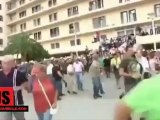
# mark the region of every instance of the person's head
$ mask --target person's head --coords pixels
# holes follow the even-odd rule
[[[155,57],[155,51],[153,51],[149,53],[149,58],[152,59]]]
[[[5,70],[10,71],[14,66],[15,68],[15,60],[13,56],[11,55],[5,55],[4,57],[3,55],[2,62],[2,69]]]
[[[37,78],[41,80],[42,79],[47,76],[46,71],[46,66],[42,64],[38,63],[35,63],[33,66],[31,73],[32,76]]]
[[[54,66],[59,66],[59,61],[57,60],[54,61]]]

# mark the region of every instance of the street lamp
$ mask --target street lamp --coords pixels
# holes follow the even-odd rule
[[[155,17],[155,13],[148,13],[148,19],[151,19],[152,25],[153,35],[157,34],[156,33],[155,30],[155,19],[154,21]],[[154,41],[154,50],[156,50],[157,49],[156,44]]]

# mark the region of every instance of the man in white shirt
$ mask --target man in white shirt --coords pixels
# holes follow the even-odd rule
[[[53,80],[52,74],[53,64],[50,62],[48,62],[47,69],[47,74],[50,79]]]
[[[77,58],[73,65],[76,77],[77,81],[78,90],[84,91],[83,90],[83,82],[82,78],[83,76],[84,66],[82,62],[78,59]]]

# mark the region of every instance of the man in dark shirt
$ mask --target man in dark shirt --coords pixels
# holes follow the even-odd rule
[[[54,63],[54,67],[52,69],[52,75],[54,79],[55,85],[58,91],[58,100],[61,100],[60,96],[61,96],[65,95],[62,93],[62,81],[63,75],[60,68],[59,63],[60,62],[56,61]]]
[[[120,75],[124,77],[125,92],[127,93],[128,92],[139,82],[141,78],[142,68],[142,67],[138,62],[134,56],[135,52],[135,51],[132,47],[128,47],[127,52],[123,59],[122,59],[121,63],[119,67],[119,71]],[[137,70],[132,70],[133,66],[135,66],[138,68],[134,68]]]
[[[2,71],[0,71],[0,87],[13,87],[14,91],[15,101],[15,106],[19,105],[23,105],[24,103],[22,93],[21,89],[26,88],[27,90],[28,84],[27,79],[24,73],[21,72],[16,69],[15,66],[14,58],[12,56],[8,55],[7,55],[3,57],[2,64]],[[12,120],[12,113],[13,113],[16,119],[17,120],[25,120],[24,116],[24,112],[1,112],[0,115],[0,119],[3,120]]]

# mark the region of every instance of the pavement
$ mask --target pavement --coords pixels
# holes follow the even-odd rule
[[[113,120],[114,112],[116,104],[118,100],[118,96],[123,92],[123,90],[119,90],[117,89],[115,80],[113,76],[109,79],[108,78],[107,80],[105,76],[102,76],[102,82],[105,93],[102,98],[94,100],[92,95],[93,93],[92,86],[92,82],[90,76],[87,74],[85,74],[84,79],[84,91],[82,92],[78,92],[78,94],[76,95],[71,95],[67,94],[65,88],[64,91],[65,95],[62,99],[62,100],[58,102],[59,106],[59,109],[56,115],[53,116],[53,120]],[[25,113],[26,120],[38,120],[34,109],[34,106],[32,94],[27,94],[29,93],[24,92],[24,97],[25,105],[26,103],[29,107],[29,112]],[[123,87],[123,81],[121,84],[122,84]]]

